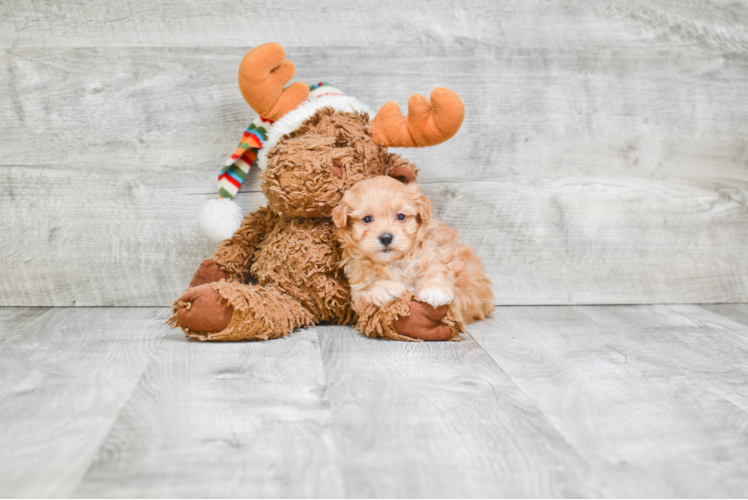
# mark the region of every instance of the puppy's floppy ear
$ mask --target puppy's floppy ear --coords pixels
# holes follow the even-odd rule
[[[413,197],[414,203],[418,216],[422,222],[426,222],[430,220],[432,216],[431,206],[433,202],[421,192],[417,184],[410,184],[406,188]]]
[[[338,228],[343,228],[347,226],[347,222],[349,213],[349,206],[346,201],[344,196],[339,205],[332,211],[332,218],[334,225]]]

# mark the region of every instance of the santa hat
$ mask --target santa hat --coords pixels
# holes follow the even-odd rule
[[[370,113],[369,108],[353,97],[347,95],[327,82],[320,82],[308,87],[310,91],[308,98],[298,106],[275,121],[258,116],[245,131],[237,148],[221,169],[218,178],[219,199],[208,200],[199,213],[199,225],[204,234],[217,242],[231,238],[241,224],[244,213],[237,203],[233,200],[254,164],[264,171],[267,164],[267,154],[281,138],[297,129],[318,110],[329,106],[336,111],[363,112]]]

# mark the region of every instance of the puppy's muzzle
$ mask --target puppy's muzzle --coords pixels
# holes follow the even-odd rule
[[[378,240],[379,238],[380,243],[386,248],[392,243],[393,239],[393,235],[390,233],[383,233],[381,234],[380,234]]]

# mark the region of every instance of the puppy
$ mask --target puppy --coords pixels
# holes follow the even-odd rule
[[[342,265],[350,285],[354,307],[363,301],[381,306],[397,299],[408,291],[414,291],[418,299],[435,307],[452,303],[462,315],[466,323],[485,318],[494,308],[490,281],[487,277],[480,261],[470,247],[460,242],[458,232],[432,218],[431,201],[423,195],[416,184],[404,184],[391,177],[381,176],[359,182],[346,193],[332,214],[343,253]]]

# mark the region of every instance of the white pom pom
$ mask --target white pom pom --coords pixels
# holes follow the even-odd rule
[[[207,236],[216,242],[219,242],[232,237],[241,224],[243,217],[243,213],[240,207],[232,200],[225,198],[213,199],[205,203],[201,209],[199,216],[199,225],[202,232]]]

